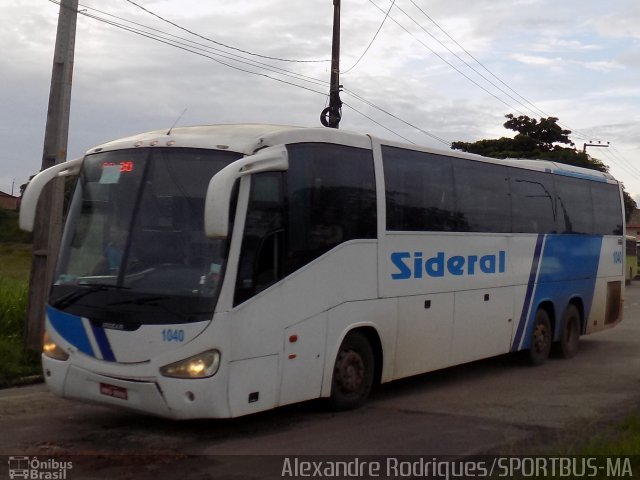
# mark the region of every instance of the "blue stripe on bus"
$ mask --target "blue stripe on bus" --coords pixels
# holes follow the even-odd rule
[[[68,342],[80,351],[90,356],[96,357],[84,327],[81,317],[69,314],[56,309],[48,305],[46,309],[51,326]]]
[[[102,327],[92,323],[92,330],[98,346],[101,352],[103,360],[113,362],[117,361],[116,360],[107,337],[105,331]]]
[[[531,306],[527,321],[519,323],[517,337],[514,341],[512,350],[517,350],[520,346],[527,349],[530,345],[533,328],[533,320],[538,305],[548,301],[554,306],[556,322],[554,335],[554,339],[558,338],[562,315],[569,301],[574,298],[580,298],[583,303],[585,320],[589,317],[591,309],[595,288],[603,237],[594,235],[547,235],[542,253],[540,257],[540,266],[535,284],[535,293],[530,303]],[[521,338],[521,330],[525,330],[525,337]]]
[[[540,257],[541,252],[544,239],[544,235],[540,234],[537,238],[528,283],[524,302],[518,326],[511,350],[514,351],[518,350],[526,322],[527,315],[530,307],[531,301],[536,279]]]
[[[602,183],[609,183],[606,177],[596,175],[592,175],[579,172],[575,172],[566,170],[554,170],[553,173],[562,176],[571,177],[588,180],[595,181]]]

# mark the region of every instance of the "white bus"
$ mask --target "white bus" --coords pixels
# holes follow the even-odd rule
[[[624,285],[624,216],[620,184],[608,174],[544,161],[491,159],[400,144],[339,130],[259,125],[226,125],[177,128],[132,136],[93,148],[84,157],[46,170],[31,182],[22,202],[21,225],[32,229],[36,201],[43,184],[56,176],[80,173],[69,208],[57,268],[47,308],[43,366],[48,387],[60,396],[118,406],[172,418],[235,417],[324,396],[335,409],[354,408],[366,400],[372,385],[510,352],[525,351],[535,365],[545,361],[554,343],[560,355],[570,357],[576,354],[580,335],[612,327],[621,320]]]

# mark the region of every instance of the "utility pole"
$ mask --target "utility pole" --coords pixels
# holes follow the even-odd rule
[[[340,92],[341,86],[339,83],[339,75],[340,69],[339,65],[340,51],[340,0],[333,0],[334,10],[333,28],[332,49],[331,73],[330,86],[329,106],[324,109],[321,114],[321,123],[326,127],[339,129],[339,123],[341,119],[342,111],[342,102],[340,98]]]
[[[583,144],[583,153],[587,153],[586,152],[587,147],[609,147],[610,142],[608,142],[605,144],[604,144],[600,141],[597,142],[599,143],[593,143],[590,141]]]
[[[52,279],[62,232],[62,215],[64,191],[64,178],[53,180],[43,191],[38,205],[34,227],[32,264],[30,278],[27,314],[25,325],[25,348],[39,350],[42,344],[45,307]],[[41,170],[66,161],[75,40],[78,0],[61,0],[54,55]]]

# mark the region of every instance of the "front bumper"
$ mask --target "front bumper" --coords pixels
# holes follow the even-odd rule
[[[59,361],[43,355],[42,360],[45,379],[50,390],[55,394],[66,398],[116,407],[171,419],[210,418],[228,418],[230,414],[228,407],[227,392],[222,372],[211,378],[192,380],[160,377],[152,378],[120,378],[93,372],[67,361]]]

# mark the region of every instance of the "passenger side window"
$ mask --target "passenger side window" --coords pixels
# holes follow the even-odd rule
[[[456,229],[456,224],[454,200],[453,171],[450,159],[440,155],[386,146],[382,146],[386,191],[387,230],[394,231],[452,231]]]
[[[535,233],[544,234],[556,232],[557,227],[556,223],[557,209],[553,176],[541,172],[511,168],[509,169],[512,209],[512,231],[520,233]]]
[[[382,145],[386,203],[386,226],[388,231],[444,231],[542,234],[565,233],[619,235],[624,231],[618,186],[532,170],[516,168],[489,162],[484,162]]]
[[[594,212],[594,233],[604,235],[623,235],[623,221],[619,190],[618,185],[592,182],[591,189]]]
[[[589,182],[574,178],[557,175],[555,180],[558,211],[558,229],[559,233],[591,234],[593,231],[593,209]]]
[[[376,238],[377,224],[375,182],[372,151],[340,145],[316,143],[288,144],[289,164],[286,189],[287,201],[287,248],[286,271],[291,273],[343,242],[354,239]]]
[[[508,175],[506,167],[498,165],[455,159],[454,166],[454,177],[458,217],[458,231],[473,232],[511,232],[511,213],[509,195]]]

